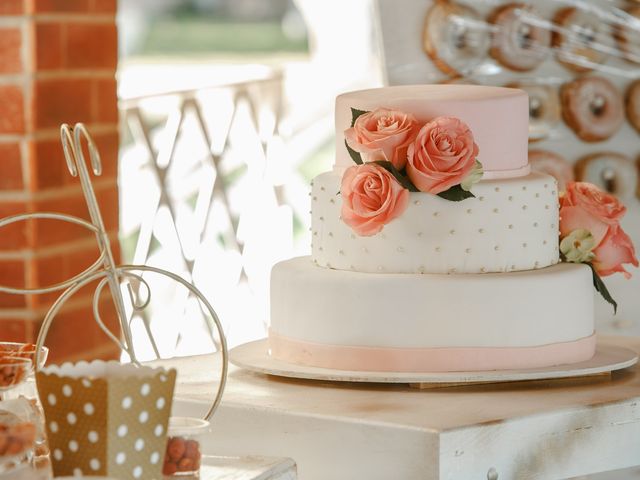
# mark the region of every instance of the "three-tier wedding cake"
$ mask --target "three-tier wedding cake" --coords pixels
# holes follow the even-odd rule
[[[525,92],[514,89],[461,85],[426,85],[380,88],[343,94],[336,99],[336,159],[333,171],[317,176],[312,183],[312,255],[279,262],[272,270],[269,346],[271,356],[287,362],[343,370],[407,372],[436,372],[534,368],[589,360],[595,352],[592,271],[586,264],[559,261],[559,194],[554,177],[530,172],[527,157],[528,129],[528,100]]]

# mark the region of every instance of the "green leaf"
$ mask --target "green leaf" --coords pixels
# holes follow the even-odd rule
[[[419,191],[412,182],[395,167],[390,161],[382,160],[372,162],[382,167],[394,176],[396,179],[403,187],[411,192],[417,192]]]
[[[617,303],[612,297],[605,284],[598,274],[594,266],[590,263],[585,263],[591,268],[593,280],[593,284],[595,288],[601,295],[605,300],[613,306],[614,310],[614,314],[617,313]]]
[[[345,145],[351,158],[356,164],[361,165],[363,164],[363,161],[361,157],[360,153],[352,149],[348,144],[346,140],[345,141]]]
[[[439,196],[447,200],[456,202],[464,200],[468,198],[475,198],[475,195],[472,193],[463,189],[460,185],[455,185],[447,190],[437,194]]]
[[[366,113],[370,113],[368,111],[360,110],[356,109],[352,107],[351,110],[352,114],[352,118],[351,127],[353,127],[357,119],[362,115]]]

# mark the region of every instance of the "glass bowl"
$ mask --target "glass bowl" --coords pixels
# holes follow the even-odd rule
[[[200,469],[201,457],[201,442],[204,436],[209,430],[210,425],[208,421],[196,418],[184,417],[171,417],[169,421],[167,445],[163,466],[163,475],[168,476],[190,476],[197,475]]]
[[[19,385],[27,378],[31,371],[32,365],[31,360],[27,358],[13,357],[0,357],[0,393],[11,389]]]
[[[0,341],[0,361],[6,357],[15,358],[13,357],[22,358],[26,358],[30,360],[33,367],[35,363],[36,345],[31,343],[5,342]],[[49,353],[49,349],[43,345],[40,356],[40,368],[44,365],[47,359]]]
[[[21,402],[0,402],[0,477],[9,472],[15,472],[19,469],[28,464],[34,448],[36,440],[36,426],[27,419],[13,412],[4,409],[6,403],[14,406]]]

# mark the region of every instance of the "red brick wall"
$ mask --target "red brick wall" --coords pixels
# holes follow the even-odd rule
[[[118,202],[117,185],[118,120],[115,73],[117,62],[116,0],[0,0],[0,217],[24,212],[58,211],[89,219],[78,179],[70,176],[67,170],[59,140],[60,123],[85,122],[99,147],[103,164],[103,176],[94,178],[94,185],[117,259]],[[77,226],[51,221],[30,221],[0,229],[0,285],[34,288],[54,284],[75,275],[94,262],[98,254],[94,236]],[[115,347],[96,326],[91,311],[91,289],[86,289],[72,298],[54,323],[47,338],[52,360],[109,357],[116,354]],[[0,293],[0,340],[35,342],[43,317],[58,294],[18,296]],[[108,324],[115,328],[115,317],[109,298],[104,298],[102,306]]]

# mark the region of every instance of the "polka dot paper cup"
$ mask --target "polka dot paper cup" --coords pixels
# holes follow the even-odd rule
[[[121,480],[138,479],[162,479],[162,462],[166,445],[167,431],[176,376],[175,370],[125,365],[114,362],[93,361],[74,364],[52,365],[42,369],[36,373],[38,390],[45,414],[45,422],[50,447],[54,476],[111,476]]]

